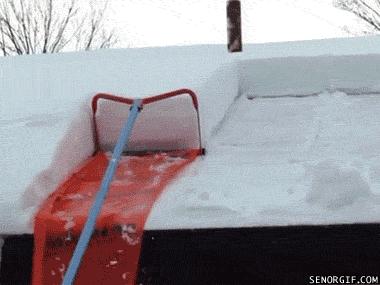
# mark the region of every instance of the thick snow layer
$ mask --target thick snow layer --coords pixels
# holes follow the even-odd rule
[[[258,45],[247,45],[243,54],[229,55],[223,45],[115,50],[42,56],[26,56],[0,59],[0,150],[3,155],[1,162],[0,197],[0,233],[23,233],[32,231],[32,218],[40,203],[87,157],[93,152],[92,127],[89,106],[91,97],[98,92],[105,92],[132,97],[142,97],[185,87],[194,89],[199,96],[203,141],[210,154],[189,169],[194,176],[190,179],[189,174],[176,182],[177,191],[170,190],[153,212],[148,226],[152,228],[164,226],[163,214],[173,215],[172,208],[180,205],[168,201],[181,199],[190,182],[203,202],[211,203],[206,208],[198,207],[196,196],[191,196],[186,209],[170,226],[179,226],[181,221],[186,222],[183,226],[193,226],[193,221],[186,214],[206,217],[209,212],[209,220],[198,219],[202,226],[214,226],[213,214],[229,209],[230,214],[219,225],[229,226],[236,215],[247,215],[243,222],[250,224],[269,224],[277,219],[269,215],[256,215],[256,210],[272,213],[269,205],[278,211],[283,207],[284,211],[291,209],[288,205],[288,195],[278,190],[307,170],[309,180],[314,176],[310,172],[320,161],[308,160],[310,165],[276,163],[272,164],[254,163],[259,158],[265,158],[271,161],[281,160],[287,150],[303,150],[311,156],[315,148],[307,149],[318,129],[314,124],[327,125],[328,121],[309,116],[311,111],[331,117],[340,107],[335,101],[343,100],[344,105],[351,100],[339,95],[333,96],[327,95],[306,99],[256,99],[251,102],[261,102],[249,109],[246,97],[319,94],[325,90],[358,93],[378,92],[380,81],[377,77],[380,55],[367,55],[378,52],[380,37]],[[259,193],[258,200],[240,208],[224,194],[225,189],[234,189],[236,196],[250,201],[244,180],[239,175],[255,178],[256,187],[266,189]],[[351,148],[355,155],[362,139],[353,140],[348,135],[346,144],[338,140],[333,143],[337,148],[334,153]],[[297,117],[300,124],[306,128],[304,133],[299,133],[300,125],[283,129],[274,124],[282,117],[286,120]],[[312,198],[301,200],[313,209],[318,209],[323,203],[325,194],[321,193]],[[370,96],[370,101],[359,101],[355,104],[368,112],[376,103],[376,97]],[[271,107],[286,101],[295,108],[295,115]],[[310,222],[342,222],[342,214],[327,220],[325,212],[321,212],[321,218]],[[368,182],[372,194],[375,183],[358,169],[359,173],[356,177]],[[348,202],[354,207],[363,196],[353,191]],[[364,165],[371,165],[370,173],[380,172],[374,161],[359,160]],[[232,118],[236,116],[243,118],[255,118],[251,126]],[[309,221],[306,214],[305,220],[295,214],[295,218],[285,221],[293,223]],[[348,171],[343,165],[333,166],[344,177]],[[345,218],[349,222],[355,221],[354,211],[349,211]],[[296,140],[294,145],[287,135],[291,130]],[[364,129],[368,129],[376,116],[372,115]],[[345,131],[353,133],[362,125],[357,125]],[[374,219],[372,215],[361,215],[365,221]],[[240,147],[243,142],[247,146],[258,144],[258,148]],[[273,187],[273,181],[280,181],[282,187]],[[279,195],[276,200],[269,197],[275,189],[274,195]],[[256,126],[257,122],[265,122],[265,126]],[[260,128],[259,135],[251,130]],[[272,153],[273,149],[283,150],[278,153]],[[326,128],[329,132],[334,133],[334,128]],[[237,109],[241,104],[248,109]],[[315,102],[317,106],[302,102]],[[376,149],[374,144],[371,148],[372,154]],[[159,209],[168,204],[167,210]],[[229,143],[235,137],[237,142]],[[365,184],[355,180],[358,185]],[[191,207],[193,197],[195,205]],[[244,213],[244,207],[250,208]]]
[[[216,83],[211,74],[230,59],[226,58],[227,53],[224,47],[198,47],[118,50],[56,55],[3,58],[0,63],[0,150],[3,155],[1,162],[0,197],[0,233],[20,233],[33,231],[32,217],[40,204],[84,159],[92,154],[94,150],[91,118],[89,109],[91,97],[98,92],[105,92],[133,97],[142,97],[185,87],[199,89],[198,93],[204,93],[209,89],[201,87],[206,83],[210,86],[217,84],[215,95],[219,95],[217,107],[210,111],[210,116],[217,120],[221,118],[233,98],[227,98],[218,90],[226,90],[237,93],[237,81],[236,74],[224,79],[222,71],[214,77],[223,80],[225,84]],[[216,101],[215,97],[205,97],[201,104]],[[225,70],[234,69],[228,65]]]
[[[67,177],[77,165],[93,153],[94,149],[92,138],[91,119],[91,114],[88,107],[83,107],[79,116],[75,117],[76,112],[67,108],[60,108],[58,102],[54,109],[47,108],[46,113],[32,113],[36,110],[27,109],[24,117],[2,119],[0,129],[4,137],[2,137],[0,146],[2,151],[3,157],[1,164],[2,178],[0,185],[1,192],[0,201],[1,220],[0,225],[0,232],[14,233],[31,230],[31,218],[40,202]]]
[[[380,92],[380,82],[378,74],[380,73],[380,55],[351,56],[340,56],[300,57],[253,60],[244,60],[239,64],[241,79],[240,91],[250,96],[269,96],[302,95],[317,94],[323,90],[328,90],[335,91],[339,90],[349,94],[363,94],[376,93]]]
[[[348,223],[359,222],[380,222],[380,163],[379,159],[380,131],[380,120],[377,115],[380,107],[380,95],[347,96],[343,93],[324,94],[303,98],[259,98],[252,100],[242,97],[238,99],[231,109],[223,126],[215,135],[209,149],[208,155],[200,159],[188,169],[182,178],[173,183],[156,204],[147,225],[148,229],[176,228],[232,227],[271,225]]]
[[[190,95],[186,93],[168,99],[145,105],[139,115],[132,132],[125,150],[132,151],[146,151],[190,149],[196,149],[200,147],[200,140],[196,106],[194,104]],[[99,100],[96,118],[100,149],[112,151],[115,146],[123,125],[129,115],[129,111],[130,105],[122,104],[116,102]]]

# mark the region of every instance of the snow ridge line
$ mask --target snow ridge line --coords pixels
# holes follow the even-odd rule
[[[218,134],[224,125],[226,121],[228,121],[231,116],[236,105],[239,100],[242,97],[243,93],[242,95],[239,91],[238,93],[233,99],[231,103],[228,107],[223,116],[219,121],[219,122],[215,124],[210,133],[210,137],[213,138]]]
[[[304,94],[293,94],[275,95],[256,95],[246,94],[247,99],[251,100],[256,99],[268,99],[287,98],[304,98],[313,97],[320,96],[318,95],[322,92],[314,92],[316,93]]]
[[[301,98],[316,97],[323,93],[331,93],[340,92],[344,93],[348,96],[355,96],[376,95],[380,95],[380,90],[375,90],[371,91],[371,90],[356,89],[338,88],[333,88],[335,89],[330,89],[322,90],[320,91],[307,94],[291,94],[269,95],[258,95],[246,94],[247,99],[251,99],[250,100],[258,98],[261,99],[267,99],[288,98]]]

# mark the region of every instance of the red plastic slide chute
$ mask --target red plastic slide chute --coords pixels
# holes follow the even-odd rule
[[[145,222],[156,200],[168,184],[190,163],[202,152],[197,98],[191,90],[183,89],[177,91],[143,99],[142,102],[143,110],[137,120],[124,155],[121,159],[110,187],[108,194],[96,223],[96,228],[83,258],[74,284],[135,284]],[[97,94],[93,100],[94,122],[94,134],[97,150],[96,154],[85,162],[44,202],[35,218],[35,247],[33,265],[33,285],[61,284],[89,211],[99,187],[111,156],[109,151],[115,143],[123,123],[126,119],[133,100],[106,94]]]

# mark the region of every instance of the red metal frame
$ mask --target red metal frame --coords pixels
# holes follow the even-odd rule
[[[197,114],[198,127],[199,141],[199,149],[201,154],[204,154],[204,150],[202,147],[200,124],[199,105],[197,97],[194,91],[184,88],[154,96],[148,97],[142,99],[142,107],[147,104],[174,97],[182,95],[187,94],[191,97],[193,104]],[[98,102],[100,99],[113,101],[125,104],[132,105],[134,99],[117,96],[105,93],[98,93],[93,97],[92,102],[93,119],[94,127],[94,132],[95,154],[99,149],[99,137],[97,127],[96,118],[96,114],[98,107]]]

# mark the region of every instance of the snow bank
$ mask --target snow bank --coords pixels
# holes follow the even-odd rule
[[[378,47],[380,43],[380,36],[366,36],[364,37],[357,37],[333,39],[309,40],[303,41],[254,44],[244,45],[244,52],[238,56],[243,60],[272,58],[293,57],[305,57],[326,56],[361,55],[376,54],[380,53]]]
[[[380,55],[357,55],[355,56],[332,56],[310,57],[277,58],[257,60],[245,60],[240,63],[241,85],[241,92],[251,97],[258,96],[282,96],[315,95],[326,90],[331,92],[340,91],[350,94],[369,94],[380,93],[380,79],[378,75],[380,71]]]
[[[76,167],[93,153],[94,149],[92,138],[92,123],[91,114],[88,106],[82,106],[80,116],[75,117],[75,112],[71,111],[66,114],[48,114],[33,115],[15,120],[7,120],[8,124],[1,125],[2,129],[7,135],[6,139],[1,141],[2,154],[6,157],[2,162],[2,172],[4,176],[1,182],[2,195],[0,201],[1,217],[0,232],[7,233],[32,232],[32,226],[31,218],[40,204],[72,171]]]
[[[24,195],[22,198],[24,208],[35,207],[38,207],[43,200],[59,186],[72,172],[79,165],[86,159],[90,157],[94,153],[95,149],[93,138],[93,129],[92,112],[89,106],[87,104],[82,106],[78,115],[71,123],[67,130],[62,137],[57,146],[56,150],[48,167],[36,175],[31,183],[27,187]]]

